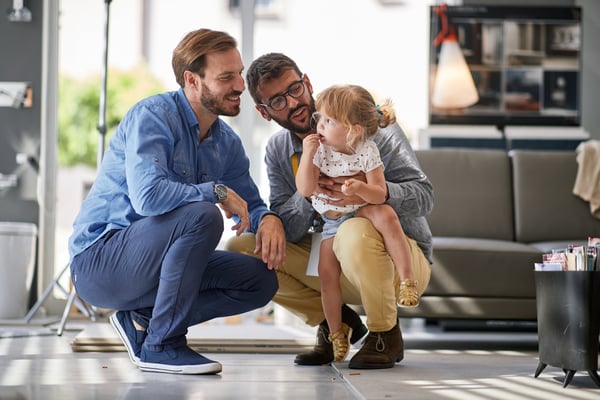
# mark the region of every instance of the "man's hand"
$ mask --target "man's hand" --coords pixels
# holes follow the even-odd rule
[[[327,200],[326,203],[339,206],[345,206],[355,204],[361,204],[365,201],[358,196],[352,195],[347,195],[342,191],[342,187],[349,178],[366,183],[366,175],[362,172],[361,172],[351,177],[339,177],[333,178],[322,175],[319,178],[318,187],[317,191],[337,200]]]
[[[253,254],[261,254],[262,261],[265,262],[270,270],[274,269],[276,270],[286,262],[286,240],[282,222],[277,216],[267,214],[262,219],[259,225],[256,235],[256,247]]]
[[[236,231],[236,236],[241,235],[246,230],[250,230],[250,219],[246,201],[230,188],[227,188],[227,199],[223,203],[219,203],[219,206],[224,210],[226,218],[231,218],[234,214],[239,215],[240,221],[231,228]]]

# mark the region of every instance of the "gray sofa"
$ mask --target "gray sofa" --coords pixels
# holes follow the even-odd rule
[[[600,236],[600,221],[592,216],[588,203],[571,194],[577,171],[576,153],[572,151],[536,151],[514,150],[509,153],[500,150],[441,148],[417,151],[417,158],[434,186],[435,206],[428,218],[434,238],[432,275],[429,287],[422,297],[420,306],[414,309],[399,308],[400,317],[419,317],[439,319],[536,320],[534,263],[541,261],[541,254],[555,248],[563,248],[570,243],[586,243],[588,236]]]

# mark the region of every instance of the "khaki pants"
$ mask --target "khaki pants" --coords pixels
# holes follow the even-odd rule
[[[343,302],[347,304],[362,305],[365,311],[369,330],[376,332],[388,331],[394,327],[397,321],[397,300],[399,296],[399,278],[393,263],[386,251],[382,237],[367,219],[356,217],[345,221],[340,227],[335,237],[333,247],[342,269],[341,284]],[[321,304],[319,277],[305,275],[311,247],[311,238],[308,234],[298,243],[287,243],[286,262],[277,272],[279,288],[273,300],[299,317],[309,325],[314,326],[320,323],[325,319]],[[415,241],[409,238],[413,278],[418,281],[418,290],[420,294],[424,292],[429,282],[431,270],[430,265]],[[228,240],[226,250],[252,255],[255,247],[255,235],[245,234]]]

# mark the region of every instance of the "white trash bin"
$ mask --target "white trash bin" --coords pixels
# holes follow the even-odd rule
[[[30,294],[35,264],[37,229],[36,225],[31,223],[11,222],[0,222],[0,319],[22,318],[26,315]]]

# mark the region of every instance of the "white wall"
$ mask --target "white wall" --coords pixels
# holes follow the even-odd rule
[[[105,0],[60,0],[59,31],[59,72],[75,77],[84,78],[92,74],[99,74],[103,66],[103,56],[105,37],[104,22],[106,14],[105,9]],[[141,26],[141,8],[142,2],[138,0],[114,0],[110,2],[109,36],[109,64],[114,67],[128,69],[132,68],[140,60]]]
[[[382,97],[390,97],[395,103],[399,118],[409,134],[427,125],[427,72],[429,31],[428,6],[435,2],[424,0],[403,0],[400,5],[385,6],[378,0],[273,0],[275,8],[281,12],[279,19],[257,19],[255,27],[255,56],[274,51],[289,54],[310,77],[317,91],[333,83],[354,83],[363,85]],[[226,0],[197,1],[181,0],[148,0],[150,8],[149,62],[151,68],[169,88],[176,88],[171,69],[171,51],[186,32],[203,27],[227,31],[241,41],[241,20],[229,12]],[[62,72],[80,76],[99,71],[102,66],[105,2],[100,0],[61,0],[60,33],[60,67]],[[110,8],[109,65],[120,68],[131,68],[142,58],[142,0],[113,0]]]

